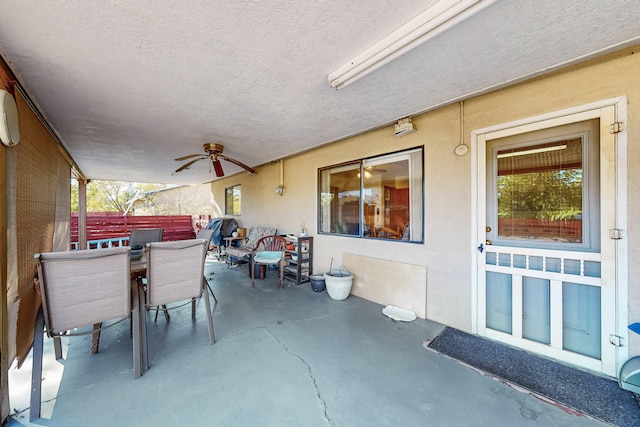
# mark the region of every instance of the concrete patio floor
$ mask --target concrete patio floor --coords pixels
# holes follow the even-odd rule
[[[173,311],[169,323],[160,315],[156,323],[148,313],[150,368],[140,379],[133,380],[131,344],[128,322],[124,322],[103,332],[99,354],[89,355],[90,335],[63,340],[64,360],[54,361],[52,340],[45,338],[45,350],[42,419],[29,424],[29,397],[31,358],[20,369],[10,369],[10,381],[12,417],[7,424],[11,427],[36,425],[57,426],[396,426],[603,426],[608,424],[566,410],[483,375],[423,346],[424,342],[436,338],[443,325],[419,319],[408,323],[395,322],[381,313],[382,306],[353,296],[343,301],[332,301],[326,293],[314,293],[308,284],[279,289],[275,271],[269,271],[266,280],[257,280],[254,290],[245,265],[228,269],[226,264],[208,259],[207,276],[219,301],[213,312],[217,343],[211,347],[208,343],[204,301],[199,301],[196,321],[192,323],[189,305]]]

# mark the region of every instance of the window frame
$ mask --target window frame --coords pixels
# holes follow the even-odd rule
[[[600,203],[598,195],[600,191],[599,180],[600,159],[591,153],[598,152],[600,141],[590,132],[589,123],[594,120],[586,120],[556,128],[552,128],[515,135],[503,142],[491,140],[491,145],[487,151],[487,224],[491,227],[492,231],[488,237],[494,245],[513,247],[513,246],[542,249],[567,250],[595,252],[600,250],[600,216]],[[582,149],[582,230],[583,242],[556,242],[544,240],[530,240],[519,238],[506,238],[498,236],[498,226],[497,185],[496,181],[497,171],[497,155],[498,151],[524,148],[541,144],[546,144],[574,138],[581,139]],[[564,131],[568,126],[585,126],[578,130]],[[538,138],[538,134],[546,135]],[[552,136],[546,136],[550,132]]]
[[[425,236],[424,226],[425,204],[425,176],[424,145],[409,148],[367,157],[356,159],[318,168],[317,173],[317,226],[318,234],[381,241],[387,241],[423,244]],[[364,179],[366,172],[364,167],[382,165],[399,160],[408,160],[409,184],[409,196],[410,202],[409,213],[411,232],[409,239],[376,237],[365,234],[365,216],[364,207],[367,197]],[[358,167],[360,179],[359,190],[359,211],[358,234],[323,231],[323,219],[328,213],[323,211],[323,174],[328,171],[342,168],[346,170],[353,166]],[[412,184],[416,179],[415,174],[419,171],[419,185]],[[413,201],[415,192],[419,192],[417,202]],[[419,156],[416,160],[412,160],[412,156],[417,154]],[[419,166],[413,163],[419,161]],[[384,199],[384,192],[380,196]]]
[[[241,216],[241,201],[242,197],[241,184],[237,184],[225,188],[225,215],[237,216]],[[238,191],[238,209],[236,213],[234,210],[234,203],[229,204],[230,196],[232,201],[234,196],[233,192]]]

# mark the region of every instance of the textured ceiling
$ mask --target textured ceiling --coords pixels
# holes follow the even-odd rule
[[[601,0],[498,0],[482,11],[340,91],[330,88],[326,75],[429,7],[435,0],[308,1],[258,0],[251,1],[87,0],[66,1],[0,0],[0,52],[59,136],[87,178],[181,184],[194,184],[216,179],[205,160],[173,178],[170,173],[182,164],[172,159],[191,153],[201,153],[204,142],[217,141],[225,145],[224,153],[252,167],[393,122],[397,119],[547,72],[605,52],[640,43],[640,5],[635,1]],[[227,175],[240,171],[234,164],[222,162]]]

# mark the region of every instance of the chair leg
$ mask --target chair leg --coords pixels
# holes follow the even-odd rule
[[[218,301],[213,291],[206,278],[207,277],[203,277],[204,281],[204,282],[207,286],[211,295],[217,305]]]
[[[62,359],[62,346],[60,337],[56,336],[53,338],[54,346],[54,351],[56,360],[58,360]]]
[[[140,320],[141,348],[142,370],[148,370],[149,368],[148,348],[147,327],[146,322],[147,312],[146,308],[144,291],[141,283],[138,283],[138,299],[140,307],[138,315]]]
[[[218,303],[218,301],[210,285],[207,282],[207,286],[209,290],[209,291],[215,302],[216,305]]]
[[[170,320],[170,316],[166,305],[162,305],[161,307],[157,307],[155,308],[156,312],[155,316],[154,321],[157,321],[159,311],[162,310],[164,314],[166,320],[168,321]]]
[[[94,332],[92,334],[92,339],[91,343],[90,352],[91,354],[95,354],[98,352],[100,339],[100,335],[101,331],[100,328],[102,327],[102,323],[97,323],[93,325],[93,327]]]
[[[215,337],[213,324],[211,306],[208,293],[205,291],[203,295],[205,299],[205,305],[207,313],[208,331],[210,344],[213,345],[215,342]]]
[[[142,357],[142,350],[141,329],[140,306],[139,295],[137,285],[137,280],[132,280],[132,306],[131,321],[133,340],[133,353],[134,379],[142,376],[142,366],[143,362]]]
[[[256,266],[254,261],[250,261],[251,272],[252,286],[254,289],[255,287],[255,266]]]
[[[43,354],[43,345],[44,317],[42,308],[40,308],[37,315],[35,325],[33,347],[32,372],[30,406],[30,421],[35,421],[41,417],[41,384],[42,376]]]
[[[196,318],[196,298],[192,298],[192,305],[191,303],[192,309],[192,320],[195,320]],[[206,291],[205,292],[206,294]]]
[[[282,259],[279,264],[280,283],[280,287],[282,290],[284,283],[283,284],[284,277],[284,262]]]

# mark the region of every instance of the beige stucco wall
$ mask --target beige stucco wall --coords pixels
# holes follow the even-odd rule
[[[347,139],[285,160],[284,184],[286,189],[284,196],[277,196],[273,189],[279,184],[279,163],[259,167],[255,176],[240,174],[211,183],[214,197],[224,211],[224,188],[236,184],[242,184],[242,215],[237,218],[242,226],[274,224],[280,233],[298,233],[300,223],[305,222],[315,237],[315,271],[327,271],[332,257],[334,265],[340,265],[345,252],[419,265],[427,267],[427,318],[468,331],[472,331],[472,252],[478,244],[472,234],[472,156],[457,157],[453,152],[460,139],[460,105],[453,104],[413,118],[417,132],[396,139],[390,126]],[[640,197],[635,189],[640,185],[640,168],[633,168],[640,158],[640,145],[636,142],[640,133],[640,82],[638,78],[640,55],[627,52],[597,61],[464,101],[464,136],[466,144],[470,145],[470,131],[615,97],[628,96],[628,121],[625,125],[628,135],[628,228],[624,238],[629,245],[629,323],[640,321],[640,264],[636,262],[639,258]],[[425,151],[425,178],[424,243],[393,242],[322,235],[317,235],[317,169],[349,160],[382,154],[422,145]],[[640,337],[630,336],[630,355],[640,353]]]

